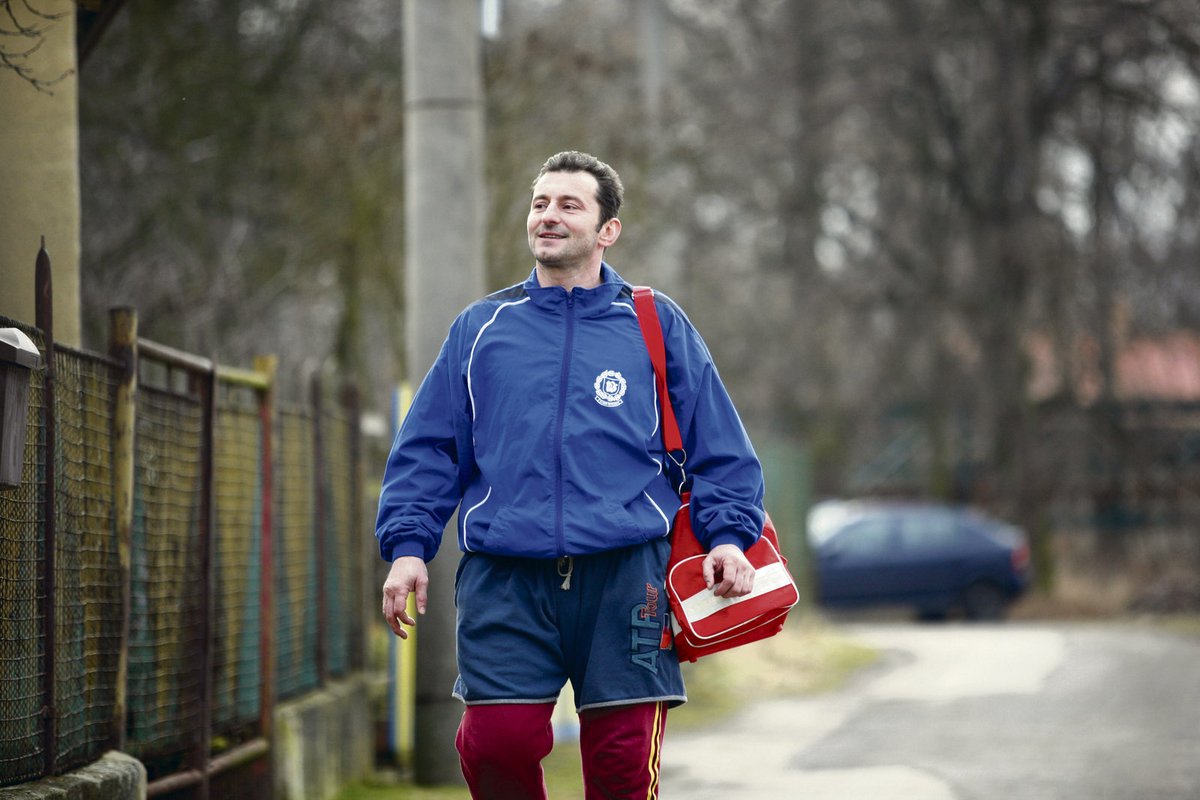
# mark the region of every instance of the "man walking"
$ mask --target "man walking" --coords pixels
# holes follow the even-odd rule
[[[427,563],[438,551],[443,528],[458,507],[458,545],[462,553],[456,580],[458,678],[452,691],[467,706],[455,741],[472,798],[545,798],[541,761],[552,748],[551,714],[559,691],[571,680],[579,712],[584,781],[588,798],[655,798],[666,710],[686,700],[679,664],[672,648],[665,583],[671,521],[679,506],[678,473],[663,450],[653,371],[633,308],[630,286],[603,259],[619,237],[623,188],[615,170],[590,155],[569,151],[550,157],[535,179],[526,233],[536,266],[526,281],[475,302],[457,317],[393,444],[384,476],[376,529],[382,557],[393,564],[383,589],[383,615],[396,635],[407,638],[407,596],[414,592],[419,613],[426,609],[428,581]],[[693,526],[709,552],[703,567],[710,586],[718,597],[741,597],[752,589],[754,571],[742,552],[756,541],[763,523],[761,467],[700,335],[673,301],[656,294],[667,349],[669,389],[687,450]]]

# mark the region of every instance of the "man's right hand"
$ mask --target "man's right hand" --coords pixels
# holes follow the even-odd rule
[[[407,600],[410,592],[415,592],[417,613],[424,615],[426,608],[429,577],[425,562],[420,557],[402,556],[393,562],[383,588],[383,612],[386,622],[395,634],[402,639],[408,639],[408,632],[403,629],[401,623],[413,628],[417,622],[407,613]]]

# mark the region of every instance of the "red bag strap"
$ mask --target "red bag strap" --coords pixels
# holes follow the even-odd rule
[[[666,369],[666,349],[661,327],[655,304],[653,288],[638,285],[633,290],[634,307],[642,334],[646,344],[654,370],[662,420],[662,427],[664,446],[668,452],[683,452],[683,443],[667,388]]]

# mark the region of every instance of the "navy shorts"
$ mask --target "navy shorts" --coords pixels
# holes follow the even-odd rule
[[[456,585],[458,677],[453,694],[467,704],[555,702],[566,681],[571,681],[578,710],[633,703],[665,701],[674,707],[686,701],[681,669],[670,639],[665,574],[670,542],[665,538],[632,547],[567,559],[521,559],[466,552],[458,567]]]

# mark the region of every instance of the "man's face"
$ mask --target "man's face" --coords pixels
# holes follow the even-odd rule
[[[607,237],[599,231],[600,209],[596,197],[598,186],[596,178],[588,172],[548,172],[539,179],[534,186],[531,208],[527,220],[527,230],[529,246],[537,262],[547,269],[571,269],[586,265],[607,246]]]

